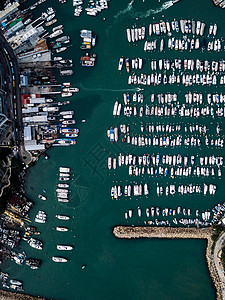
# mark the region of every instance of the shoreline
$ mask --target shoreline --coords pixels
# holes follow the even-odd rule
[[[0,290],[0,296],[1,300],[47,300],[47,298],[45,298],[38,296],[32,296],[27,294],[12,292],[8,291]]]
[[[219,276],[214,262],[212,249],[213,243],[212,237],[213,233],[212,229],[183,228],[167,227],[143,227],[121,226],[115,226],[113,229],[113,235],[117,238],[124,239],[147,238],[159,238],[164,239],[162,238],[171,239],[206,239],[207,241],[206,251],[205,254],[210,276],[213,282],[214,286],[216,290],[216,299],[219,300],[223,299],[221,280]]]

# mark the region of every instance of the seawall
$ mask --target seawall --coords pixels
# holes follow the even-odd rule
[[[217,300],[221,300],[223,299],[221,282],[214,262],[213,255],[211,250],[213,245],[212,237],[213,231],[210,229],[186,228],[159,227],[143,227],[121,226],[117,226],[113,228],[113,233],[115,237],[122,239],[145,238],[160,238],[165,239],[163,238],[172,239],[207,239],[206,255],[206,259],[211,279],[212,278],[214,285],[216,289]]]

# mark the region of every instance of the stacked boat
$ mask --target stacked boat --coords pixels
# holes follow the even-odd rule
[[[45,223],[46,221],[46,217],[47,219],[46,213],[43,211],[39,211],[36,216],[35,218],[35,222],[40,223]]]
[[[69,187],[69,184],[65,183],[59,183],[57,186],[56,190],[57,196],[58,201],[61,202],[68,203],[69,201],[69,190],[66,188]],[[69,181],[70,179],[70,168],[66,167],[60,167],[59,170],[59,180],[62,181]]]
[[[85,8],[85,10],[87,14],[88,15],[93,16],[97,16],[97,14],[101,12],[103,10],[108,9],[108,1],[110,0],[89,0],[87,8]]]
[[[82,46],[81,44],[80,48],[85,50],[89,50],[93,47],[95,47],[96,43],[96,35],[90,30],[82,29],[80,32],[80,36],[82,39]]]
[[[145,31],[146,31],[144,26],[143,26],[139,28],[135,27],[136,28],[127,28],[126,32],[127,34],[127,39],[130,44],[131,40],[133,42],[143,40],[145,37],[145,33],[146,35]]]

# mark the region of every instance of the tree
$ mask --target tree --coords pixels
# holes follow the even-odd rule
[[[6,2],[8,0],[0,0],[0,10],[3,10]]]

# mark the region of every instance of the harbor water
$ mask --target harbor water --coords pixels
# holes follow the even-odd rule
[[[159,240],[155,239],[125,240],[116,239],[111,232],[114,225],[144,225],[145,215],[139,218],[136,212],[139,205],[143,209],[153,206],[162,208],[167,207],[175,209],[179,206],[192,209],[193,215],[196,209],[202,210],[211,209],[218,203],[224,203],[224,176],[222,167],[222,177],[198,177],[178,178],[143,176],[131,179],[125,169],[107,170],[107,159],[110,154],[113,158],[120,153],[139,154],[188,154],[197,156],[224,155],[224,151],[213,147],[186,147],[171,148],[149,147],[140,148],[120,142],[111,144],[106,132],[110,127],[128,122],[135,133],[140,126],[140,119],[131,117],[128,121],[121,115],[119,119],[112,116],[113,106],[116,100],[123,102],[123,93],[128,91],[131,95],[137,90],[137,86],[127,84],[128,75],[124,67],[120,73],[117,69],[120,57],[140,57],[144,59],[143,73],[151,74],[150,63],[152,59],[197,58],[210,61],[224,59],[224,53],[193,51],[176,52],[168,49],[161,53],[157,51],[150,53],[143,51],[144,41],[129,44],[126,37],[126,29],[135,25],[148,27],[149,23],[184,18],[198,20],[206,23],[206,32],[210,24],[218,23],[218,36],[223,37],[223,30],[225,23],[225,11],[214,6],[212,0],[182,0],[174,5],[172,1],[139,0],[123,1],[110,0],[108,8],[95,17],[88,16],[84,11],[78,18],[73,16],[73,9],[71,1],[61,5],[57,0],[48,0],[33,11],[36,18],[51,5],[56,11],[57,25],[64,24],[64,34],[71,36],[72,46],[59,55],[64,59],[72,57],[74,65],[74,76],[57,78],[62,82],[69,81],[81,90],[70,98],[71,102],[67,108],[75,111],[76,125],[80,130],[77,145],[68,147],[53,147],[48,151],[49,159],[40,158],[34,167],[30,168],[25,183],[26,196],[35,203],[30,213],[31,224],[42,234],[35,236],[44,243],[42,252],[32,248],[23,240],[16,251],[25,251],[28,257],[40,258],[43,262],[39,270],[31,270],[26,265],[20,266],[8,260],[3,266],[3,271],[8,272],[12,278],[23,280],[25,293],[56,299],[65,300],[77,299],[82,300],[151,299],[196,300],[215,299],[215,291],[207,268],[205,256],[206,241],[194,240]],[[157,197],[156,192],[156,184],[202,184],[206,182],[218,185],[216,195],[180,195]],[[180,102],[185,103],[185,92],[201,92],[206,100],[206,93],[225,93],[219,84],[217,87],[199,86],[168,85],[146,86],[142,92],[145,98],[145,103],[150,103],[150,94],[167,93],[177,93]],[[82,28],[92,30],[97,36],[96,46],[91,52],[97,54],[96,66],[92,68],[81,68],[79,59],[86,51],[80,49],[81,39],[79,35]],[[111,200],[110,191],[112,186],[132,183],[135,179],[139,183],[148,182],[150,189],[149,197],[123,197],[119,200]],[[56,190],[60,166],[67,166],[71,168],[70,192],[70,203],[57,203]],[[215,120],[210,117],[195,119],[174,117],[169,116],[164,123],[198,124],[205,124],[209,129],[209,136],[213,137],[218,121],[224,138],[224,128],[223,119]],[[33,221],[38,210],[44,210],[48,216],[45,224],[38,224]],[[61,254],[56,248],[57,244],[73,245],[74,249]],[[68,262],[64,264],[54,263],[51,258],[58,255],[68,258]],[[123,215],[127,209],[133,209],[134,213],[133,218],[126,220]],[[148,122],[155,125],[163,122],[163,118],[152,117]],[[67,215],[71,217],[67,222],[55,218],[56,214]],[[65,226],[69,228],[69,232],[57,232],[55,226]],[[43,201],[37,197],[44,189],[47,200]],[[26,6],[31,5],[35,1],[27,1]]]

